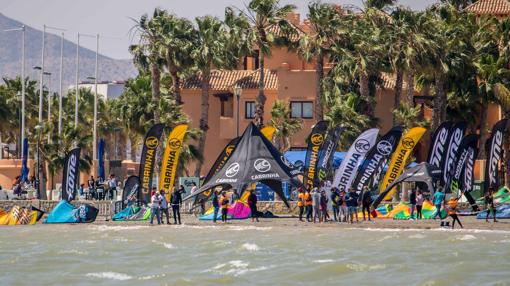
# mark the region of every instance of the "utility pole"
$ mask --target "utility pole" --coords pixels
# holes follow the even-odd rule
[[[61,46],[60,65],[59,86],[59,110],[58,127],[58,131],[59,139],[62,132],[62,107],[63,87],[63,60],[64,36],[64,32],[62,32],[61,35]]]
[[[42,43],[41,62],[40,84],[40,85],[39,106],[38,123],[42,125],[43,115],[43,87],[44,67],[45,46],[45,43],[46,25],[43,25]]]

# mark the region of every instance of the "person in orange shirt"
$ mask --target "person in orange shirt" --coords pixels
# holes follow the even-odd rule
[[[302,221],[304,220],[302,218],[304,213],[305,199],[305,195],[303,190],[301,186],[298,190],[298,194],[297,205],[299,209],[299,220]]]
[[[462,229],[463,227],[463,226],[457,215],[457,206],[459,198],[456,198],[452,197],[448,202],[448,213],[452,218],[453,220],[452,225],[452,229],[454,229],[455,224],[456,220]]]
[[[227,197],[226,192],[223,192],[222,195],[221,203],[222,213],[222,222],[227,223],[227,218],[229,203],[229,201]]]
[[[313,220],[313,202],[311,194],[309,189],[308,188],[304,194],[304,200],[306,208],[306,212],[307,212],[306,218],[308,222],[312,222]]]

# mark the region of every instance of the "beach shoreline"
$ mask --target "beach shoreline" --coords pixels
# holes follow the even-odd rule
[[[346,229],[382,229],[405,230],[422,230],[445,229],[452,229],[440,226],[440,220],[435,220],[431,219],[425,220],[413,220],[373,219],[370,221],[359,220],[361,222],[352,224],[343,222],[342,223],[334,222],[320,223],[300,222],[297,217],[289,216],[281,216],[277,218],[260,218],[260,222],[253,222],[249,219],[243,220],[229,220],[226,225],[220,221],[214,223],[211,221],[202,221],[192,215],[182,215],[182,225],[172,225],[163,224],[158,226],[156,222],[152,227],[168,227],[173,228],[187,226],[193,227],[202,226],[214,226],[218,227],[227,226],[255,227],[274,228],[279,228],[296,230],[309,229],[337,228]],[[483,220],[476,219],[475,216],[460,217],[465,230],[506,231],[510,231],[510,220],[500,220],[495,223],[491,221],[488,223]],[[125,221],[97,220],[91,224],[97,225],[116,226],[151,226],[149,221]],[[448,218],[442,221],[449,221],[451,225],[451,219]],[[455,230],[462,229],[456,225]]]

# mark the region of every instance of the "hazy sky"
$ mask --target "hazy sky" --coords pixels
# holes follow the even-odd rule
[[[208,14],[222,16],[225,7],[231,5],[242,8],[247,0],[0,0],[0,13],[38,29],[42,29],[42,24],[67,29],[66,38],[76,42],[77,33],[100,34],[120,39],[104,38],[100,43],[100,53],[115,58],[129,58],[128,46],[132,41],[129,32],[134,23],[132,18],[136,19],[145,13],[149,13],[157,7],[164,8],[177,14],[189,18]],[[400,4],[416,9],[422,9],[437,1],[433,0],[399,0]],[[281,0],[282,3],[292,3],[297,5],[303,19],[306,13],[307,0]],[[360,6],[363,0],[328,0],[327,2]],[[95,39],[84,38],[79,40],[86,48],[95,49]]]

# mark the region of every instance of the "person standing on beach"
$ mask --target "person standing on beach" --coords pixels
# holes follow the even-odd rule
[[[186,192],[183,185],[180,185],[179,189],[175,190],[172,194],[171,199],[171,203],[173,214],[174,220],[174,224],[181,224],[180,207],[182,203],[182,194]]]
[[[230,202],[233,204],[235,204],[236,201],[239,200],[240,197],[236,189],[233,189],[233,193],[232,191]]]
[[[214,209],[213,223],[216,223],[217,217],[219,210],[220,206],[219,202],[218,193],[216,190],[213,190],[212,199],[212,205]]]
[[[421,219],[423,218],[422,213],[422,208],[424,200],[424,198],[423,194],[421,190],[419,190],[417,191],[416,200],[416,205],[417,215],[417,219]]]
[[[299,187],[298,192],[297,205],[299,209],[299,220],[302,221],[303,221],[304,208],[305,204],[305,199],[304,192],[302,188],[303,187]]]
[[[414,219],[414,215],[417,202],[416,199],[416,190],[417,189],[413,188],[410,193],[409,195],[410,211],[410,219],[412,220]]]
[[[334,219],[335,223],[336,222],[340,221],[339,212],[339,208],[340,196],[338,192],[338,189],[334,187],[334,188],[331,189],[331,201]]]
[[[305,204],[307,213],[306,218],[308,222],[312,222],[313,220],[313,203],[311,194],[309,189],[307,189],[304,195]]]
[[[358,212],[357,214],[358,200],[358,195],[355,191],[354,189],[350,189],[348,194],[346,196],[346,201],[348,209],[348,215],[350,219],[350,222],[352,225],[354,216],[356,216],[356,222],[359,223]]]
[[[457,215],[457,206],[459,198],[453,198],[452,196],[448,202],[448,213],[453,220],[452,223],[452,229],[454,229],[455,224],[456,220],[462,229],[463,227],[463,226]]]
[[[314,187],[311,193],[312,198],[313,214],[313,222],[316,223],[317,221],[321,222],[320,203],[320,194],[317,188],[315,187]]]
[[[250,208],[251,216],[251,221],[254,222],[256,218],[257,223],[258,222],[259,222],[258,216],[257,203],[257,197],[254,190],[249,190],[250,194],[248,197],[248,204]]]
[[[329,201],[327,197],[326,192],[325,190],[322,190],[320,194],[320,210],[322,218],[322,222],[327,222],[329,218],[328,210],[328,201]]]
[[[221,203],[222,213],[222,222],[227,223],[227,217],[228,213],[229,201],[227,197],[226,192],[223,192],[222,195]]]
[[[496,206],[495,208],[493,193],[494,190],[491,186],[488,191],[485,195],[485,203],[487,211],[486,219],[486,223],[490,221],[488,220],[491,212],[493,213],[493,221],[496,222],[497,222],[496,217]]]
[[[372,199],[371,194],[367,185],[363,189],[363,193],[361,199],[362,206],[363,220],[366,221],[365,215],[365,211],[366,211],[368,219],[368,221],[371,221],[370,215],[371,216],[370,210],[370,206],[372,203]]]
[[[443,188],[439,187],[438,191],[434,194],[433,199],[434,204],[436,208],[436,212],[433,218],[434,218],[434,221],[438,216],[441,220],[441,210],[445,195],[442,191],[442,189]]]
[[[340,194],[339,204],[339,208],[340,212],[339,219],[339,221],[341,216],[341,222],[347,222],[348,220],[348,209],[346,201],[346,193],[343,189]]]
[[[160,190],[161,200],[161,212],[160,210],[161,216],[161,221],[163,224],[163,215],[165,215],[167,224],[170,225],[169,218],[168,202],[167,201],[164,190]]]
[[[158,192],[157,192],[155,187],[152,188],[151,197],[151,215],[150,224],[153,225],[153,220],[156,216],[158,225],[162,224],[161,223],[160,216],[160,209],[161,197]]]

